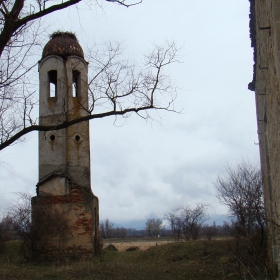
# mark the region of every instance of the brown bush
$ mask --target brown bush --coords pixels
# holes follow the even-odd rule
[[[126,249],[126,252],[134,251],[138,251],[139,249],[139,247],[135,246],[131,246],[133,247],[128,247],[130,248]]]
[[[107,251],[118,251],[118,250],[113,244],[109,244],[106,248]]]
[[[48,246],[51,239],[56,238],[62,238],[65,234],[67,230],[67,221],[64,214],[56,210],[51,211],[43,206],[36,206],[31,207],[31,196],[20,192],[17,203],[12,206],[10,210],[10,216],[11,214],[13,228],[17,235],[23,242],[22,249],[24,256],[27,260],[39,260],[41,255],[45,254],[48,250]]]

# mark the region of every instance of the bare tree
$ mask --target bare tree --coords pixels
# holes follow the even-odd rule
[[[259,169],[246,162],[242,162],[234,168],[228,166],[225,176],[218,176],[215,186],[217,190],[217,197],[221,203],[227,206],[229,211],[229,215],[232,219],[231,223],[225,223],[225,226],[233,237],[229,242],[229,247],[236,259],[239,271],[241,277],[245,266],[247,271],[257,279],[267,279],[269,268],[269,260],[267,248],[267,233],[265,217],[265,212],[263,196],[263,189],[261,173]]]
[[[263,196],[263,187],[261,173],[259,169],[243,161],[240,165],[239,163],[236,168],[227,167],[226,175],[222,176],[218,176],[216,183],[214,184],[217,190],[217,197],[221,203],[228,207],[230,217],[237,222],[242,235],[247,236],[257,228],[261,229],[263,232],[265,229],[265,210]]]
[[[105,234],[106,238],[112,238],[113,229],[114,227],[114,223],[110,221],[108,220],[110,219],[106,219],[105,222],[105,227],[104,225],[105,229]]]
[[[146,222],[146,227],[145,228],[148,233],[149,236],[152,236],[152,219],[148,219]]]
[[[180,214],[182,221],[182,231],[185,237],[185,239],[191,239],[196,240],[199,236],[203,224],[208,218],[208,217],[206,213],[206,209],[207,205],[201,203],[196,205],[197,206],[193,208],[187,205],[188,206],[183,206],[180,210]]]
[[[99,227],[100,237],[105,239],[107,238],[111,238],[113,237],[114,229],[114,223],[112,222],[107,218],[105,221],[100,223]]]
[[[145,228],[149,235],[149,236],[158,237],[160,233],[160,231],[164,228],[163,223],[164,222],[160,219],[156,219],[152,218],[152,219],[149,218],[146,222],[146,228]]]
[[[104,222],[101,222],[99,225],[99,235],[101,239],[105,239],[106,237],[105,233],[105,229]]]
[[[42,18],[48,15],[57,11],[62,10],[81,2],[81,0],[74,0],[62,1],[58,0],[50,2],[46,0],[33,1],[19,0],[13,0],[9,1],[1,0],[0,3],[0,56],[1,56],[6,47],[10,47],[17,46],[19,39],[22,39],[28,29],[33,22]],[[128,7],[139,4],[143,1],[142,0],[135,2],[131,1],[131,3],[127,4],[128,1],[124,0],[108,0],[108,2],[113,2]],[[98,0],[94,2],[98,4]]]
[[[52,2],[44,0],[18,0],[6,1],[0,0],[0,54],[1,58],[0,65],[0,150],[14,143],[25,135],[32,131],[46,131],[62,129],[82,121],[110,116],[121,117],[127,117],[134,112],[141,117],[147,119],[151,117],[148,113],[149,110],[154,109],[175,110],[172,106],[177,93],[164,69],[176,61],[177,48],[174,43],[168,43],[164,46],[155,46],[154,50],[145,57],[144,63],[141,67],[125,61],[121,56],[121,46],[109,44],[102,54],[96,56],[96,50],[90,50],[87,57],[90,63],[92,71],[89,81],[90,103],[88,108],[84,108],[87,114],[71,120],[58,120],[52,125],[48,126],[38,125],[37,118],[38,93],[33,78],[36,64],[32,58],[39,51],[43,36],[40,19],[56,11],[67,8],[80,2],[82,0],[74,0],[62,1],[56,0]],[[119,1],[111,0],[110,1],[127,7],[142,3],[142,1]]]
[[[187,205],[181,207],[165,215],[165,217],[170,223],[175,238],[175,235],[179,241],[180,236],[187,240],[191,239],[195,240],[198,238],[202,228],[203,223],[209,218],[206,212],[207,205],[201,203],[194,206],[196,207],[191,207]]]
[[[182,233],[181,217],[179,216],[178,209],[177,209],[165,214],[164,218],[170,223],[171,229],[173,233],[174,239],[176,238],[179,241],[180,238]]]

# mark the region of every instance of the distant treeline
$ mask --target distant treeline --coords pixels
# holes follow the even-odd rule
[[[153,237],[157,238],[162,237],[169,237],[173,238],[178,239],[177,233],[173,230],[165,228],[164,227],[160,229],[157,235],[151,235],[148,228],[144,229],[140,229],[120,227],[115,227],[113,223],[108,219],[100,223],[99,228],[100,238],[104,239],[111,238],[138,238]],[[209,224],[202,225],[200,233],[200,237],[204,237],[209,238],[216,236],[226,236],[230,235],[230,227],[232,226],[225,222],[223,226],[219,225],[216,225],[214,221],[213,225],[207,225]],[[184,238],[183,235],[178,238]]]

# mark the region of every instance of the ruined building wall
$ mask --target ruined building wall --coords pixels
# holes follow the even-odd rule
[[[93,253],[98,241],[98,235],[99,213],[98,198],[92,193],[91,186],[90,163],[90,145],[89,122],[84,121],[64,129],[45,132],[39,132],[39,181],[37,185],[37,196],[32,199],[32,206],[34,210],[39,209],[48,213],[56,213],[59,217],[67,222],[67,230],[60,234],[55,234],[50,237],[47,248],[48,253],[83,254]],[[40,97],[39,104],[40,125],[52,126],[65,120],[69,121],[84,116],[88,114],[88,66],[83,57],[83,53],[77,41],[68,36],[62,36],[50,40],[44,49],[42,59],[39,63]],[[69,53],[73,48],[76,53]]]
[[[266,212],[269,226],[270,247],[273,259],[280,270],[280,227],[275,225],[274,223],[280,224],[280,0],[251,0],[250,27],[252,45],[254,49],[254,60],[255,60],[253,81],[249,85],[249,89],[255,91],[257,120],[262,173],[263,177]]]

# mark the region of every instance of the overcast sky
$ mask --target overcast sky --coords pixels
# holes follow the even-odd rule
[[[259,165],[259,152],[256,122],[254,93],[247,89],[248,83],[252,80],[253,58],[249,35],[249,1],[239,0],[143,0],[143,4],[127,8],[103,1],[101,7],[82,4],[49,17],[44,23],[48,26],[47,33],[59,30],[75,32],[82,47],[100,44],[108,40],[121,41],[129,58],[138,60],[156,43],[160,44],[167,40],[174,40],[180,48],[179,57],[180,63],[172,66],[169,74],[178,87],[178,96],[175,102],[175,108],[183,113],[160,112],[161,122],[147,123],[136,115],[114,127],[112,118],[91,121],[91,162],[92,190],[100,199],[100,220],[107,218],[121,225],[132,220],[142,220],[151,217],[161,217],[165,212],[184,204],[206,203],[210,205],[209,210],[210,215],[226,214],[227,210],[218,203],[213,183],[218,175],[223,173],[227,164],[233,165],[245,159],[256,165]],[[0,190],[1,198],[0,211],[4,210],[12,203],[16,192],[28,192],[35,196],[35,187],[38,180],[38,140],[36,132],[27,136],[26,141],[5,149],[0,155]]]

